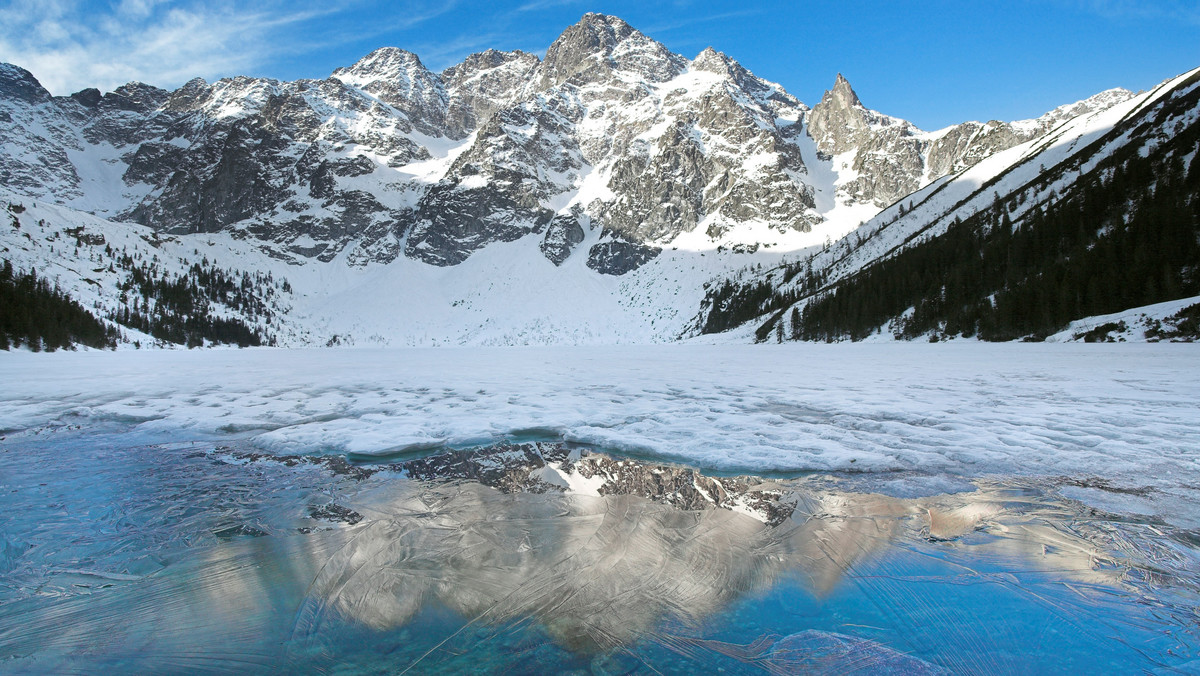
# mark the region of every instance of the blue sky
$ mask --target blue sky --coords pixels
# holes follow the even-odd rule
[[[392,45],[415,51],[435,71],[454,64],[467,54],[489,48],[520,49],[541,54],[562,30],[588,11],[613,13],[689,59],[709,44],[733,57],[760,76],[778,82],[807,104],[815,104],[841,71],[868,106],[932,129],[969,119],[1021,119],[1117,85],[1138,91],[1200,64],[1200,3],[1195,0],[929,0],[921,2],[855,0],[801,2],[538,0],[449,1],[307,0],[248,2],[173,0],[0,0],[0,59],[29,68],[54,94],[65,94],[91,85],[107,90],[132,79],[170,88],[198,75],[210,79],[241,74],[281,78],[322,77],[378,47]]]

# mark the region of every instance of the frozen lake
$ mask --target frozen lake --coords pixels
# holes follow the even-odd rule
[[[734,673],[1035,673],[1196,669],[1197,524],[1200,520],[1200,352],[1186,345],[963,345],[705,346],[400,350],[250,351],[0,354],[0,660],[0,671],[60,673],[104,670],[254,672],[285,670],[434,673],[483,668],[498,672],[681,673],[718,666]],[[457,455],[443,464],[417,458],[506,441],[526,442],[527,456]]]

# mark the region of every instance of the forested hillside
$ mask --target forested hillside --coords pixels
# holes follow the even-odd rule
[[[899,339],[973,337],[985,340],[1041,339],[1066,327],[1073,320],[1200,294],[1200,126],[1197,121],[1200,92],[1193,75],[1158,107],[1125,120],[1057,166],[1043,167],[1027,182],[1007,193],[994,192],[990,205],[953,219],[943,233],[931,236],[913,233],[891,252],[832,282],[827,279],[828,268],[814,267],[811,257],[738,282],[727,282],[709,290],[704,332],[719,332],[763,315],[771,316],[757,328],[757,340],[861,340],[884,331]],[[842,244],[849,252],[888,228],[890,221],[866,226]],[[911,203],[897,206],[902,218]],[[986,183],[975,194],[993,189]]]
[[[34,351],[70,348],[77,344],[98,348],[112,348],[116,346],[118,334],[115,328],[107,325],[44,278],[39,278],[35,269],[24,272],[16,271],[9,260],[4,260],[0,266],[0,349],[25,346]]]

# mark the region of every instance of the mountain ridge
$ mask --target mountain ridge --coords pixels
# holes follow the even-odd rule
[[[628,244],[662,246],[685,232],[703,231],[711,246],[754,242],[738,232],[759,221],[781,233],[803,232],[828,220],[838,204],[883,206],[973,157],[1017,140],[1009,135],[978,152],[967,142],[937,146],[926,168],[919,148],[858,128],[850,138],[818,139],[819,150],[858,148],[862,158],[832,172],[858,175],[844,185],[814,186],[815,159],[803,160],[803,140],[820,113],[710,47],[688,61],[616,17],[589,13],[554,40],[544,60],[522,52],[482,52],[438,74],[427,69],[416,54],[394,47],[381,47],[323,80],[276,81],[264,78],[226,77],[211,84],[197,79],[172,92],[132,83],[106,95],[88,89],[68,97],[50,97],[31,75],[4,78],[16,99],[60,107],[58,119],[41,120],[61,171],[18,163],[2,177],[6,184],[97,214],[139,222],[172,232],[242,229],[284,255],[331,260],[349,247],[352,263],[387,262],[401,253],[434,264],[453,265],[491,241],[509,241],[570,218],[580,206],[589,224]],[[857,110],[875,122],[903,126],[903,137],[920,132],[913,126],[864,108],[840,73],[832,92],[848,89]],[[89,204],[88,183],[106,183],[107,205]],[[73,152],[106,149],[108,157],[73,162]],[[83,127],[82,140],[61,129],[66,123]],[[901,158],[871,165],[882,149]],[[287,245],[288,236],[321,244]],[[632,116],[613,109],[640,107]]]
[[[706,293],[749,261],[772,270],[792,253],[828,246],[867,221],[913,208],[912,202],[996,154],[1053,134],[1071,121],[1122,105],[1135,95],[1111,89],[1030,120],[958,124],[931,132],[866,107],[843,75],[812,108],[710,46],[691,59],[675,54],[618,18],[590,13],[556,39],[543,60],[526,52],[483,51],[435,74],[414,53],[383,47],[322,79],[288,82],[259,78],[194,79],[172,92],[134,83],[103,95],[94,89],[54,98],[19,66],[0,66],[0,116],[12,125],[0,130],[0,181],[16,201],[43,200],[108,219],[146,224],[162,236],[228,243],[266,269],[307,271],[297,277],[309,318],[276,333],[281,344],[344,344],[348,339],[421,344],[416,332],[389,321],[359,321],[321,299],[378,293],[366,280],[386,277],[394,293],[400,280],[453,309],[405,300],[393,312],[444,317],[454,326],[440,334],[434,321],[425,335],[451,342],[553,340],[556,330],[586,341],[673,340],[699,332],[695,314]],[[526,297],[557,285],[562,299],[540,307]],[[574,311],[574,293],[592,300],[596,317]],[[454,292],[444,295],[423,287],[436,278]],[[567,317],[586,326],[578,331],[562,328]],[[498,318],[510,306],[529,316]],[[512,275],[499,290],[496,275]],[[603,325],[628,322],[627,330]]]

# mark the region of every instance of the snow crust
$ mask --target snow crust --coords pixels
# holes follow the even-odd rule
[[[919,473],[967,477],[995,474],[1098,476],[1121,485],[1180,487],[1200,481],[1200,416],[1200,352],[1190,345],[976,344],[945,344],[573,347],[311,350],[233,350],[0,354],[0,430],[42,433],[67,425],[122,424],[145,440],[239,440],[277,453],[377,453],[480,444],[529,435],[586,444],[643,457],[684,461],[704,468],[749,472],[828,470]]]
[[[1126,323],[1126,330],[1111,330],[1112,339],[1124,342],[1143,342],[1147,341],[1146,330],[1165,319],[1176,314],[1185,308],[1200,303],[1200,296],[1180,299],[1127,309],[1119,312],[1082,318],[1071,322],[1067,328],[1046,338],[1047,342],[1065,342],[1077,340],[1076,336],[1108,324]]]

